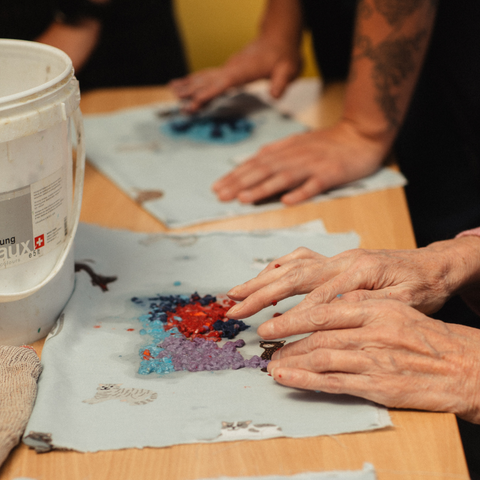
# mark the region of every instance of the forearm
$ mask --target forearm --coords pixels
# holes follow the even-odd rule
[[[460,294],[473,310],[480,314],[480,236],[464,236],[459,238],[433,243],[424,249],[434,254],[438,260],[437,267],[444,272],[444,280],[445,286],[450,296]]]
[[[299,48],[301,40],[302,30],[302,15],[301,6],[299,0],[269,0],[265,13],[262,20],[260,31],[260,38],[264,38],[271,42],[282,44],[288,44],[290,48]]]
[[[400,0],[360,0],[357,9],[357,13],[352,60],[345,101],[343,120],[349,123],[363,135],[381,143],[384,147],[385,153],[389,149],[403,120],[423,62],[433,27],[436,9],[434,0],[419,0],[407,2]]]
[[[472,279],[469,283],[464,285],[460,293],[463,299],[476,314],[480,316],[480,277],[480,266],[477,272],[477,276],[472,278]],[[456,239],[465,238],[470,238],[469,242],[477,246],[477,248],[474,254],[480,252],[480,227],[472,230],[462,232],[457,235]]]
[[[58,22],[53,23],[36,41],[56,47],[64,51],[71,59],[75,70],[79,72],[95,48],[99,38],[101,26],[100,22],[95,19],[86,18],[74,25]]]
[[[265,48],[265,44],[275,49],[281,50],[292,51],[299,50],[300,46],[302,31],[302,15],[300,2],[297,0],[269,0],[262,18],[259,33],[256,39],[243,50],[232,56],[227,65],[230,63],[234,64],[240,60],[245,53],[249,55],[251,49],[261,48]]]

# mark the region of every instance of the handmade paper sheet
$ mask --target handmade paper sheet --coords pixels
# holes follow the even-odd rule
[[[295,229],[244,233],[212,233],[195,235],[139,234],[80,224],[75,249],[78,270],[74,294],[45,344],[42,356],[44,370],[40,378],[37,401],[26,431],[25,442],[41,451],[62,448],[93,452],[98,450],[168,446],[176,444],[270,438],[274,436],[301,437],[377,429],[391,424],[386,409],[359,398],[298,390],[281,386],[259,368],[245,368],[214,371],[177,371],[162,375],[155,373],[144,375],[138,373],[146,345],[153,342],[140,318],[146,313],[145,305],[131,299],[181,294],[218,295],[256,275],[264,265],[302,245],[330,256],[358,246],[359,238],[355,233],[329,234],[314,224]],[[263,353],[255,328],[276,312],[280,313],[296,304],[302,298],[296,297],[281,302],[246,320],[251,327],[241,332],[233,341],[243,339],[245,346],[236,350],[247,360]]]
[[[166,133],[173,117],[164,114],[177,106],[170,104],[159,104],[101,115],[85,115],[85,124],[87,156],[93,164],[150,213],[170,227],[179,227],[234,216],[254,213],[284,207],[277,199],[261,205],[248,205],[237,202],[220,202],[211,190],[212,184],[258,150],[262,146],[288,136],[306,131],[307,127],[292,118],[290,114],[299,112],[298,108],[314,103],[318,88],[311,82],[299,81],[284,100],[273,107],[265,102],[265,108],[248,110],[247,118],[255,128],[243,140],[231,143],[208,141],[186,135],[172,136]],[[357,195],[373,191],[405,185],[405,178],[399,173],[389,168],[384,168],[370,176],[317,196],[311,201],[318,202],[334,198]],[[252,95],[266,101],[262,88],[254,88]]]
[[[221,477],[206,479],[202,480],[376,480],[376,476],[373,464],[365,463],[362,470],[354,471],[340,471],[318,472],[309,472],[288,476],[280,475],[276,475],[248,477]]]

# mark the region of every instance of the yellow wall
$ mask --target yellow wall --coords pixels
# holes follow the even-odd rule
[[[233,53],[239,50],[255,37],[266,1],[262,0],[175,0],[176,14],[191,70],[196,71],[204,68],[221,65]],[[305,35],[303,48],[305,63],[303,76],[314,76],[318,74],[311,50],[311,44],[309,35]]]

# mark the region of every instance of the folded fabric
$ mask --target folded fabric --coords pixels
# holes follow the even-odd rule
[[[12,448],[17,445],[28,421],[35,401],[37,390],[37,380],[41,371],[40,361],[34,350],[26,347],[0,346],[0,465],[3,463]]]

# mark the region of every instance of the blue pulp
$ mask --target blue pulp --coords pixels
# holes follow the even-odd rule
[[[174,327],[165,332],[164,326],[167,320],[167,312],[175,312],[177,304],[183,306],[189,303],[199,302],[203,307],[211,303],[216,301],[216,297],[208,294],[201,298],[196,292],[190,296],[182,295],[171,295],[165,296],[159,295],[145,299],[141,299],[137,297],[130,298],[132,302],[139,306],[143,306],[149,309],[148,313],[142,315],[138,318],[143,327],[139,333],[142,335],[149,335],[152,339],[153,343],[144,346],[139,350],[139,354],[142,359],[138,372],[139,374],[146,375],[151,373],[166,374],[175,371],[171,357],[156,358],[163,349],[159,345],[168,337],[176,337],[183,338],[183,335],[179,332],[178,328]],[[230,319],[225,322],[221,321],[215,322],[214,327],[217,330],[222,332],[222,337],[233,338],[240,332],[249,327],[244,322]],[[150,358],[147,360],[143,359],[145,350],[150,351]],[[175,319],[181,320],[180,316]]]
[[[235,143],[246,139],[252,134],[255,125],[251,120],[241,117],[213,118],[215,117],[197,117],[193,116],[188,118],[177,118],[160,127],[160,130],[167,135],[177,138],[187,138],[194,141],[223,144]]]

